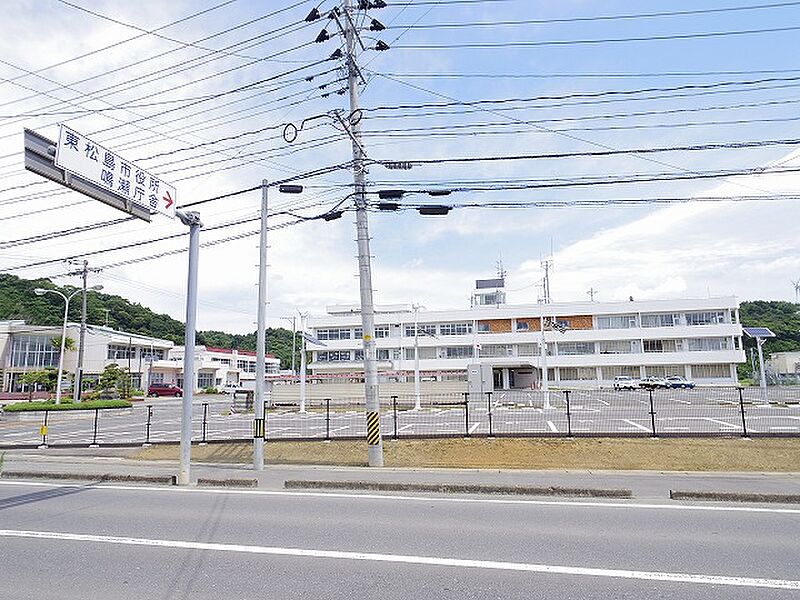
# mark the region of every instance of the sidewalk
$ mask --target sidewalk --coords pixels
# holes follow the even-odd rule
[[[696,473],[631,471],[546,470],[542,471],[514,470],[443,469],[342,467],[294,465],[266,465],[263,471],[255,472],[250,464],[213,464],[192,462],[191,480],[199,478],[257,480],[257,488],[267,490],[283,490],[287,481],[355,482],[415,484],[576,488],[604,490],[630,490],[635,500],[668,501],[671,490],[765,494],[800,495],[800,473]],[[6,452],[3,468],[5,472],[53,473],[64,476],[71,474],[86,476],[138,476],[145,477],[178,475],[177,461],[140,461],[127,458],[130,449],[95,449],[55,449]]]

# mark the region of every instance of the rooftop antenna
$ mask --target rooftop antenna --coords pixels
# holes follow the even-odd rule
[[[502,257],[502,253],[496,263],[496,270],[497,278],[504,281],[507,275],[507,271],[504,268]]]
[[[546,304],[552,303],[550,281],[550,271],[553,267],[553,261],[552,258],[541,261],[541,265],[544,270],[544,276],[542,282],[542,302]]]
[[[595,300],[595,295],[600,291],[593,288],[594,287],[590,287],[590,288],[587,292],[587,294],[590,298],[590,302],[594,302]]]
[[[800,303],[800,279],[798,280],[792,280],[795,292],[795,301],[796,303]]]

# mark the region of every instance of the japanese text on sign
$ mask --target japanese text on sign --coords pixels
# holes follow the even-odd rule
[[[175,205],[177,196],[175,188],[123,158],[68,127],[62,124],[56,149],[55,165],[92,182],[125,199],[171,218],[175,218]]]

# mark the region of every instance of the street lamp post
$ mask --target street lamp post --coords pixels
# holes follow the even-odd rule
[[[76,290],[68,296],[59,291],[54,289],[37,288],[33,291],[36,295],[41,296],[47,293],[54,293],[61,297],[65,303],[60,349],[59,362],[57,378],[56,396],[55,403],[60,404],[61,399],[63,370],[64,364],[65,345],[69,306],[70,300],[77,294],[82,292],[82,289]],[[87,289],[94,290],[98,290],[102,289],[102,285],[97,285]]]

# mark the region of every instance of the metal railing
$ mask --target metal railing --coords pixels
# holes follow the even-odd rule
[[[464,437],[768,437],[800,436],[800,387],[768,388],[766,395],[760,388],[705,388],[673,390],[565,390],[544,392],[540,390],[497,390],[481,393],[456,393],[419,396],[419,403],[413,394],[381,397],[381,431],[385,439]],[[178,441],[180,430],[180,406],[152,403],[131,408],[82,411],[45,411],[26,413],[7,413],[0,434],[0,447],[148,445]],[[363,398],[343,397],[307,401],[305,413],[293,402],[265,408],[265,436],[267,440],[304,440],[365,439],[366,423]],[[232,412],[229,398],[197,404],[193,407],[193,441],[204,443],[251,440],[253,433],[253,414]]]

